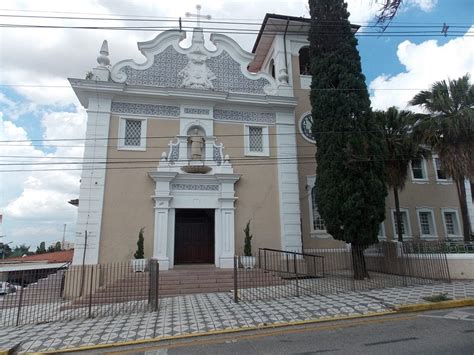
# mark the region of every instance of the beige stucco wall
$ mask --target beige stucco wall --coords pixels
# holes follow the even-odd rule
[[[235,249],[238,254],[243,253],[244,237],[244,229],[248,220],[251,219],[250,230],[254,236],[252,242],[253,251],[257,251],[259,247],[281,248],[279,206],[277,165],[275,158],[277,156],[275,126],[269,126],[269,135],[270,157],[252,157],[244,155],[244,142],[243,138],[244,130],[244,124],[216,123],[214,125],[214,134],[224,145],[224,154],[229,154],[234,168],[234,172],[242,175],[240,179],[235,186],[235,194],[238,199],[235,204]]]
[[[108,148],[108,161],[126,160],[124,164],[114,163],[109,165],[114,168],[134,166],[134,169],[108,169],[106,175],[103,215],[101,234],[99,262],[106,263],[133,259],[140,227],[145,227],[145,257],[151,257],[153,252],[154,210],[154,202],[151,197],[154,193],[155,183],[147,174],[157,167],[162,151],[168,151],[169,138],[147,138],[147,151],[138,151],[118,150],[114,144]],[[280,238],[278,180],[277,175],[275,126],[269,126],[270,157],[245,157],[244,152],[244,124],[238,124],[214,122],[214,133],[218,143],[224,143],[224,154],[229,154],[234,168],[234,172],[242,175],[235,187],[237,200],[235,204],[235,248],[237,253],[243,253],[244,228],[248,220],[251,220],[252,245],[255,252],[260,247],[281,248]],[[147,119],[147,137],[162,136],[172,137],[179,133],[179,120]],[[110,126],[109,135],[115,139],[118,135],[119,116],[112,116]],[[153,160],[148,163],[130,163],[131,160]]]
[[[420,183],[412,182],[411,177],[411,172],[409,172],[409,176],[404,189],[399,194],[401,208],[407,208],[409,212],[411,229],[413,237],[417,238],[421,235],[418,221],[417,208],[430,208],[433,210],[437,234],[439,238],[445,238],[445,233],[441,208],[453,208],[457,210],[459,219],[461,218],[460,211],[460,206],[455,183],[437,183],[432,159],[427,159],[427,165],[428,183]],[[389,195],[386,202],[386,211],[385,230],[388,239],[393,238],[394,233],[393,218],[391,211],[395,206],[393,194],[393,190],[388,190]],[[459,222],[461,228],[461,219]]]
[[[410,222],[412,233],[415,237],[420,235],[417,212],[416,208],[428,207],[433,209],[437,235],[442,239],[445,235],[441,208],[455,208],[458,212],[458,217],[461,218],[458,198],[455,184],[437,183],[432,159],[427,159],[428,184],[412,183],[410,174],[404,190],[400,194],[400,206],[409,209]],[[316,149],[314,145],[305,140],[300,133],[299,126],[297,127],[298,163],[302,220],[303,244],[304,248],[326,248],[341,245],[332,239],[312,238],[310,231],[310,210],[308,196],[311,192],[311,187],[307,186],[307,176],[315,175],[316,163],[310,163],[311,157],[315,155]],[[299,125],[299,119],[307,112],[312,110],[309,98],[309,90],[301,89],[299,71],[299,61],[298,56],[292,56],[293,83],[295,95],[298,99],[298,104],[295,114],[296,124]],[[391,211],[394,207],[393,192],[388,190],[389,194],[386,201],[386,219],[384,223],[386,236],[389,240],[393,237],[393,223]]]
[[[148,175],[148,172],[156,169],[162,152],[167,150],[168,138],[147,138],[147,151],[135,151],[117,150],[116,146],[112,144],[108,149],[108,161],[115,161],[123,160],[128,161],[149,159],[154,161],[147,163],[112,163],[111,167],[129,167],[125,169],[108,169],[106,175],[103,212],[99,258],[100,263],[128,260],[133,258],[140,228],[145,226],[144,239],[145,258],[151,257],[153,252],[154,208],[154,202],[151,197],[154,193],[155,183]],[[179,120],[147,119],[147,136],[169,136],[179,134]],[[109,131],[109,137],[118,137],[118,116],[112,116]]]

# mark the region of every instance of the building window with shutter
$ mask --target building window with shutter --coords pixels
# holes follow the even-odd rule
[[[401,219],[401,226],[402,236],[404,237],[411,238],[412,233],[411,232],[411,228],[409,218],[409,210],[407,209],[400,209]],[[392,217],[393,225],[394,239],[397,239],[398,233],[396,214],[396,210],[392,210]]]
[[[439,157],[435,156],[434,158],[433,156],[433,163],[435,171],[436,179],[439,182],[447,182],[451,180],[447,175],[445,171],[442,168],[442,166],[441,161]]]
[[[423,208],[417,208],[420,238],[437,238],[436,226],[435,223],[434,214],[431,209]]]
[[[445,237],[451,239],[462,238],[459,222],[458,213],[456,209],[442,209],[442,213],[444,225],[445,233]]]
[[[410,164],[411,165],[412,179],[414,182],[425,181],[425,183],[428,179],[427,176],[426,165],[426,161],[423,159],[413,159]]]

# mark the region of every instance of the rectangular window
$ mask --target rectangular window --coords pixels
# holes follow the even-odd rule
[[[425,209],[419,209],[418,211],[419,227],[421,236],[434,236],[436,235],[436,231],[433,212],[431,210]]]
[[[147,118],[134,118],[122,117],[119,119],[118,142],[118,150],[125,150],[146,151],[146,140]]]
[[[263,152],[263,127],[256,127],[250,126],[249,129],[249,148],[250,152]]]
[[[437,180],[447,180],[447,176],[445,172],[442,170],[441,165],[441,161],[439,158],[435,157],[434,159],[434,163],[435,167]]]
[[[326,229],[324,222],[319,213],[316,200],[316,189],[314,186],[311,191],[311,198],[312,206],[311,204],[312,210],[313,230],[316,231],[325,231]]]
[[[426,179],[424,167],[424,161],[421,159],[413,159],[411,162],[412,175],[414,180],[422,180]]]
[[[459,221],[458,223],[457,213],[454,211],[443,211],[444,222],[445,226],[446,234],[449,236],[460,236]]]
[[[401,227],[402,235],[405,236],[409,236],[411,235],[411,231],[408,216],[408,211],[406,210],[402,210],[400,211],[401,217]],[[392,214],[393,218],[393,222],[395,240],[398,233],[398,229],[396,216],[396,212],[394,209]]]
[[[269,147],[268,126],[258,125],[244,125],[244,137],[245,155],[250,156],[269,156]]]
[[[125,122],[125,130],[124,145],[127,146],[133,146],[137,147],[141,146],[141,131],[142,121],[140,120],[129,120],[128,118]]]

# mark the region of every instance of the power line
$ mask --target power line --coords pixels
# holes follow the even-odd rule
[[[4,143],[21,143],[44,142],[54,142],[77,141],[92,141],[96,142],[124,140],[124,137],[105,137],[99,138],[96,137],[92,138],[62,138],[40,139],[7,140],[0,140],[0,146],[15,146],[8,144],[1,144]],[[346,135],[374,133],[381,133],[381,130],[373,129],[375,130],[362,130],[352,131],[348,130],[334,131],[313,131],[313,134],[337,134]],[[139,137],[142,139],[176,139],[176,135],[172,135],[168,136],[149,136]],[[216,138],[229,137],[247,137],[251,134],[219,134]],[[283,133],[267,133],[268,136],[296,136],[298,132]],[[169,145],[165,146],[154,146],[154,148],[169,148]],[[446,130],[458,131],[456,128],[447,128]],[[232,148],[243,148],[243,146],[232,146]],[[18,145],[27,147],[32,146],[28,144],[29,145]],[[110,145],[107,147],[113,147],[116,145]],[[50,146],[57,146],[53,144]],[[81,145],[76,147],[83,147]],[[105,147],[102,144],[101,147]]]
[[[15,28],[19,29],[23,28],[46,29],[66,29],[89,30],[132,31],[152,31],[173,29],[177,29],[176,27],[160,26],[75,26],[53,25],[13,24],[0,24],[0,28]],[[387,31],[383,32],[359,32],[355,34],[356,36],[367,37],[404,37],[408,35],[412,37],[448,37],[446,36],[452,37],[460,35],[467,37],[474,37],[471,31],[451,31],[446,34],[439,31]],[[260,33],[258,30],[246,29],[202,28],[203,33],[213,33],[214,29],[219,31],[222,34],[250,34],[254,35]],[[320,35],[331,36],[343,35],[346,33],[329,31],[327,32],[317,32],[316,34]],[[305,34],[298,31],[287,31],[286,34],[290,36],[293,35],[300,36]],[[266,31],[264,35],[274,35],[283,33],[283,31]],[[182,27],[185,29],[193,29],[193,27]]]
[[[36,13],[46,13],[69,14],[103,16],[108,17],[95,17],[73,16],[29,15],[7,14],[0,14],[0,17],[19,18],[37,18],[48,19],[73,20],[130,21],[155,22],[175,22],[179,21],[180,17],[150,16],[123,14],[117,14],[72,12],[28,10],[0,9],[0,11]],[[214,20],[201,20],[200,23],[235,24],[253,25],[262,26],[262,19],[254,18],[250,19],[228,18],[222,18],[214,17]],[[426,26],[439,27],[443,26],[441,22],[411,22],[395,21],[391,23],[390,27]],[[353,23],[362,22],[373,25],[360,25],[360,27],[380,27],[377,21],[359,21],[352,19],[350,21]],[[450,23],[450,27],[458,27],[459,25],[470,26],[470,23],[457,22],[446,20],[443,22]],[[319,23],[341,23],[346,21],[338,20],[320,20]],[[181,22],[197,22],[192,19],[181,18]],[[303,20],[310,20],[310,18],[304,17],[299,17]],[[289,27],[296,26],[300,27],[302,25],[295,25],[289,24]]]
[[[41,169],[22,169],[0,170],[0,173],[9,173],[32,172],[66,171],[85,171],[108,170],[130,170],[149,169],[153,169],[153,171],[156,171],[156,163],[155,165],[143,166],[130,166],[122,167],[110,166],[106,166],[87,168],[63,168]],[[296,160],[292,162],[265,161],[245,162],[241,162],[231,163],[232,167],[247,166],[247,167],[254,166],[259,167],[266,166],[289,165],[295,165],[316,164],[316,161],[298,161]],[[375,162],[396,161],[400,161],[400,159],[363,159],[359,160],[353,159],[349,163],[355,163],[366,164]]]

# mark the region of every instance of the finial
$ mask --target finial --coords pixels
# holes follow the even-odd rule
[[[97,57],[97,61],[99,65],[103,67],[108,67],[106,66],[110,65],[110,60],[108,57],[109,53],[108,48],[108,44],[107,40],[104,40],[101,47],[100,51],[100,55]]]

